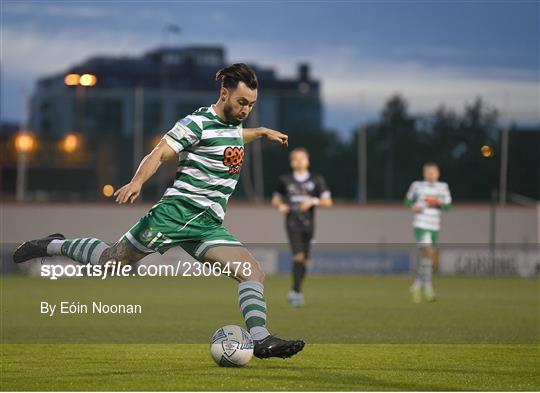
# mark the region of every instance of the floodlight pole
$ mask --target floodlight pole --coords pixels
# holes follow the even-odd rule
[[[27,175],[28,161],[28,153],[25,148],[18,148],[16,145],[17,153],[16,184],[16,202],[24,202],[26,199]],[[29,128],[30,118],[30,98],[27,91],[23,90],[23,97],[24,117],[20,129],[21,133]]]
[[[508,156],[509,134],[509,130],[510,126],[509,121],[505,120],[505,124],[506,123],[501,132],[501,155],[500,164],[499,187],[499,204],[503,205],[506,204],[507,198],[507,187],[508,165]],[[508,116],[509,93],[506,89],[504,92],[503,110],[505,115]]]
[[[493,189],[491,195],[489,215],[489,248],[491,269],[491,273],[495,275],[496,269],[496,246],[497,238],[496,240],[497,232],[497,205],[498,193],[496,189]]]
[[[254,177],[255,201],[260,202],[264,199],[264,185],[263,178],[264,180],[263,158],[262,143],[261,139],[258,139],[253,142],[253,161],[252,161],[254,169],[253,173]],[[252,116],[251,121],[254,127],[258,127],[259,121],[259,114],[258,107],[255,107],[251,115]]]
[[[506,204],[507,196],[507,186],[508,164],[508,156],[509,134],[509,127],[505,126],[502,131],[501,140],[501,152],[500,169],[499,192],[499,203],[503,205]]]
[[[16,200],[19,202],[24,202],[26,198],[27,169],[28,165],[27,166],[28,158],[28,153],[23,151],[17,151],[17,159],[16,182]]]
[[[367,127],[362,127],[358,129],[358,144],[357,148],[358,166],[358,197],[359,203],[364,204],[367,202]]]
[[[144,130],[144,93],[143,86],[137,85],[134,90],[133,105],[133,172],[135,173],[143,156]],[[142,193],[141,196],[135,201],[142,201]]]
[[[133,159],[133,167],[134,171],[136,171],[142,158],[143,152],[143,136],[144,102],[144,91],[142,86],[138,85],[134,89],[133,112],[133,118],[134,122],[133,129],[134,144]]]

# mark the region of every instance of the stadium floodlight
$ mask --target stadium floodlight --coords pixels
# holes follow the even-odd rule
[[[95,86],[97,82],[97,78],[95,75],[86,73],[81,75],[72,73],[65,75],[64,80],[65,85],[70,86],[79,86],[90,87]]]
[[[82,75],[81,76],[79,82],[80,85],[87,87],[91,87],[97,84],[97,78],[95,75],[91,74],[84,74]]]
[[[68,74],[64,77],[64,81],[65,85],[70,86],[77,86],[79,83],[80,79],[80,75],[79,74],[75,74],[71,73],[73,74]]]
[[[494,156],[494,152],[492,148],[488,145],[483,145],[480,150],[483,157],[486,158],[490,158]]]
[[[16,187],[16,200],[20,202],[24,201],[26,197],[26,191],[28,159],[28,153],[36,149],[37,145],[37,141],[35,137],[29,133],[25,132],[20,132],[15,138],[15,149],[17,153]]]
[[[21,132],[23,133],[18,134],[15,139],[15,148],[18,153],[26,153],[30,152],[36,148],[37,144],[36,138],[30,134],[25,132]]]
[[[114,193],[114,188],[112,185],[108,184],[107,184],[103,186],[102,191],[103,195],[106,197],[111,197]]]
[[[69,153],[73,153],[79,146],[79,139],[77,135],[73,134],[67,134],[63,139],[61,143],[61,149],[65,152],[69,154]]]

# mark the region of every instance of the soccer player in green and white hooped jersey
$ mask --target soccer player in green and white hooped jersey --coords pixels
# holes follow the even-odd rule
[[[412,208],[415,213],[413,224],[416,240],[421,252],[421,259],[417,263],[415,280],[411,288],[412,297],[414,302],[420,302],[422,297],[422,285],[426,300],[431,301],[435,301],[435,294],[433,289],[432,280],[434,247],[437,243],[440,226],[440,214],[441,210],[448,210],[452,202],[448,184],[443,182],[439,182],[440,171],[438,165],[432,162],[429,162],[423,165],[423,171],[424,181],[416,181],[411,184],[405,198],[406,205]]]
[[[259,264],[251,254],[223,225],[228,200],[238,181],[244,157],[244,145],[262,137],[286,146],[289,138],[283,133],[265,128],[244,129],[241,122],[246,119],[256,102],[258,84],[256,75],[247,65],[240,63],[217,71],[216,78],[221,84],[218,102],[209,107],[203,107],[179,121],[164,136],[154,150],[143,159],[131,182],[116,191],[116,201],[120,204],[132,202],[139,196],[142,186],[156,171],[163,161],[174,159],[178,160],[177,178],[159,202],[111,247],[99,239],[91,238],[67,239],[61,234],[56,233],[43,238],[24,242],[16,250],[13,257],[16,264],[38,257],[63,255],[83,264],[97,264],[104,265],[109,261],[122,264],[133,264],[149,254],[156,252],[163,253],[172,247],[179,246],[183,248],[199,261],[224,263],[238,261],[249,264],[249,269],[236,269],[234,277],[239,282],[238,300],[246,325],[254,340],[254,355],[260,358],[275,357],[290,357],[303,349],[305,343],[300,340],[284,340],[271,335],[266,327],[267,308],[263,293],[264,273]]]

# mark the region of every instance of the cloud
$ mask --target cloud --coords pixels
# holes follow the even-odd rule
[[[150,47],[155,44],[151,39],[128,34],[121,32],[114,32],[103,30],[97,30],[87,31],[74,29],[69,31],[53,32],[44,33],[36,31],[30,27],[26,28],[15,28],[11,26],[2,27],[2,54],[5,76],[12,78],[17,78],[30,76],[34,78],[61,71],[68,67],[82,62],[89,57],[100,55],[120,56],[125,55],[137,55],[146,47]]]
[[[465,104],[479,95],[501,110],[505,118],[529,122],[540,122],[539,109],[538,72],[525,69],[489,67],[475,68],[448,64],[443,67],[419,61],[400,61],[378,58],[354,46],[340,45],[292,48],[283,43],[266,42],[247,40],[227,40],[228,61],[245,61],[267,67],[274,67],[282,77],[296,74],[298,63],[305,61],[312,65],[312,74],[322,82],[322,96],[327,112],[350,113],[348,119],[333,127],[350,129],[366,113],[379,112],[386,99],[398,91],[408,100],[412,113],[428,113],[441,104],[456,110],[461,110]],[[146,32],[128,29],[112,30],[108,28],[98,29],[82,26],[44,33],[31,25],[3,25],[2,31],[3,78],[10,78],[10,86],[17,80],[26,81],[46,75],[63,71],[69,66],[82,62],[89,57],[97,55],[138,55],[158,45],[160,36],[150,37]],[[196,35],[184,34],[182,40],[187,43],[216,44],[216,39],[211,35]],[[443,48],[439,54],[451,56],[454,52]],[[225,16],[217,13],[214,17],[219,19]],[[9,104],[11,113],[15,104]],[[333,120],[339,116],[330,116]]]
[[[14,2],[6,1],[4,7],[4,12],[16,15],[29,16],[34,16],[38,14],[41,16],[61,17],[80,18],[96,18],[101,17],[106,14],[102,8],[70,4],[65,2],[56,4],[43,2]]]
[[[452,65],[440,66],[419,62],[407,61],[396,61],[375,58],[353,47],[342,45],[321,48],[316,51],[301,57],[281,52],[278,48],[249,44],[237,48],[232,52],[250,53],[243,57],[254,58],[262,64],[274,64],[288,75],[295,73],[298,61],[306,61],[312,65],[312,73],[322,81],[322,95],[327,111],[343,112],[348,111],[355,116],[349,116],[350,121],[358,121],[365,114],[379,112],[387,99],[395,93],[400,93],[409,101],[411,112],[419,114],[431,112],[440,105],[459,111],[467,104],[479,96],[500,110],[502,121],[513,120],[531,123],[540,123],[539,109],[540,105],[538,71],[514,68],[486,67],[477,68]]]
[[[411,46],[394,48],[390,51],[395,55],[404,57],[421,56],[437,58],[453,58],[465,56],[472,54],[467,52],[460,48],[448,47],[443,46],[423,45],[409,45]]]
[[[389,96],[396,93],[402,94],[410,104],[410,108],[413,113],[428,113],[440,105],[460,111],[465,104],[480,96],[499,109],[503,120],[518,119],[528,122],[540,122],[538,80],[533,72],[529,72],[529,78],[524,79],[521,71],[514,77],[509,70],[493,71],[483,76],[464,69],[447,67],[435,68],[420,64],[399,63],[393,64],[373,62],[364,64],[351,70],[356,76],[352,78],[344,78],[342,73],[326,72],[324,101],[331,107],[347,108],[351,110],[371,112],[380,109]]]

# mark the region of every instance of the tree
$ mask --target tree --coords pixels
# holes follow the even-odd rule
[[[431,132],[426,137],[426,143],[432,154],[430,159],[437,162],[441,168],[442,176],[450,185],[455,198],[468,200],[489,199],[492,191],[498,187],[498,160],[483,158],[479,151],[483,145],[492,146],[497,156],[498,146],[497,122],[498,114],[496,110],[488,106],[481,98],[477,98],[473,103],[465,106],[463,115],[459,116],[441,106],[436,112]]]
[[[382,118],[380,122],[368,126],[368,154],[368,199],[401,199],[407,187],[409,179],[414,176],[417,166],[418,135],[415,128],[415,119],[408,114],[407,103],[404,98],[399,95],[394,95],[386,103],[382,113]]]

